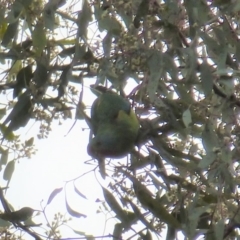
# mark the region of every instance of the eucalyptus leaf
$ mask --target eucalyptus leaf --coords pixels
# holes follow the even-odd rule
[[[89,1],[84,1],[83,4],[82,10],[79,12],[77,24],[78,24],[78,33],[79,37],[84,39],[87,38],[87,32],[88,26],[91,20],[92,20],[91,7],[88,2]]]
[[[42,52],[45,47],[47,42],[46,35],[46,31],[45,31],[43,23],[39,21],[36,25],[32,34],[33,45],[35,49],[36,55],[39,56],[40,56]]]
[[[74,186],[74,190],[78,195],[85,199],[87,199],[87,198],[84,194],[80,192],[78,188],[75,186],[75,183]]]
[[[15,160],[10,161],[8,164],[7,164],[3,174],[3,179],[9,182],[11,180],[13,172],[14,172],[15,168]]]
[[[48,199],[47,204],[48,206],[56,196],[57,195],[63,190],[62,186],[61,188],[57,188],[53,190]]]
[[[65,201],[66,207],[69,214],[74,217],[78,218],[82,217],[85,218],[88,217],[84,214],[78,212],[71,208],[66,199]]]
[[[4,34],[1,45],[5,47],[7,47],[13,39],[17,33],[19,22],[19,20],[18,20],[14,22],[9,24]]]
[[[217,222],[218,223],[214,225],[214,230],[215,238],[216,240],[220,240],[224,239],[224,234],[225,224],[225,220],[223,219],[221,219]]]
[[[202,87],[206,97],[210,95],[212,93],[213,85],[213,77],[212,70],[206,62],[203,62],[200,67],[201,75],[201,79]]]
[[[207,154],[203,156],[203,157],[199,164],[198,165],[199,168],[203,169],[207,169],[210,165],[211,164],[215,161],[213,160],[216,160],[216,154],[212,152],[207,152]]]
[[[219,143],[218,138],[215,131],[213,129],[213,125],[209,122],[208,121],[205,125],[204,131],[202,133],[202,140],[203,146],[206,152],[208,153],[213,151],[219,148]]]
[[[160,52],[156,51],[152,52],[150,52],[150,56],[147,63],[148,67],[150,71],[150,78],[147,87],[147,91],[149,95],[151,101],[154,101],[157,88],[161,77],[163,72],[162,66],[161,64],[163,60],[162,58],[162,54]]]
[[[2,170],[2,166],[7,164],[9,155],[9,150],[7,149],[1,152],[0,165],[0,170]]]

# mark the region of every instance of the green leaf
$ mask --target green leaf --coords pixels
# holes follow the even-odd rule
[[[65,94],[66,88],[68,84],[69,80],[69,78],[72,73],[71,65],[67,65],[63,70],[59,80],[60,83],[58,89],[58,98],[60,98]]]
[[[213,85],[213,77],[212,70],[209,65],[205,62],[203,62],[200,66],[201,77],[201,81],[203,90],[206,97],[210,95],[212,93]]]
[[[26,141],[25,142],[25,146],[27,147],[31,147],[33,145],[34,141],[34,137],[32,137]]]
[[[194,38],[196,34],[196,29],[195,25],[196,21],[196,15],[193,13],[197,12],[194,10],[198,9],[196,7],[196,2],[194,1],[184,1],[184,3],[188,17],[189,23],[189,32],[190,38]]]
[[[78,24],[78,34],[80,38],[86,39],[87,37],[87,33],[89,22],[92,21],[92,15],[91,8],[88,1],[86,0],[83,3],[82,9],[79,13],[77,24]]]
[[[85,218],[88,217],[84,214],[78,212],[72,209],[68,203],[66,199],[65,201],[66,207],[69,214],[74,217],[78,218],[82,217]]]
[[[3,178],[4,180],[9,181],[10,181],[15,168],[15,160],[13,160],[9,162],[6,167],[4,171]]]
[[[110,57],[110,55],[112,44],[111,46],[112,42],[112,34],[108,32],[104,38],[102,42],[103,46],[104,54],[104,56],[109,57]]]
[[[1,131],[3,136],[5,137],[3,138],[9,141],[13,141],[16,137],[13,132],[4,125],[2,124],[0,124],[0,131]]]
[[[16,1],[15,0],[11,6],[11,11],[8,13],[7,20],[8,23],[12,23],[16,21],[18,19],[19,19],[20,16],[23,9],[23,6],[21,1],[17,0]]]
[[[74,232],[75,233],[82,236],[86,236],[86,233],[85,232],[73,229],[72,229]]]
[[[0,172],[2,170],[2,166],[7,164],[8,160],[8,152],[9,154],[8,149],[5,150],[0,153],[2,153],[0,161]]]
[[[166,223],[177,229],[180,227],[180,223],[177,221],[178,220],[172,216],[162,204],[158,203],[160,202],[154,198],[153,198],[152,194],[147,187],[142,184],[134,177],[130,175],[128,175],[129,179],[133,182],[133,187],[136,195],[140,203],[145,207],[157,217]]]
[[[32,34],[33,45],[37,56],[39,56],[43,53],[42,52],[46,45],[46,32],[45,32],[43,23],[42,23],[39,21],[36,25],[34,30]]]
[[[236,50],[235,48],[235,55],[237,59],[238,63],[240,60],[240,43],[238,40],[235,46]]]
[[[119,36],[122,31],[122,27],[118,20],[115,18],[111,16],[109,16],[109,13],[101,8],[99,5],[95,4],[95,10],[94,12],[96,20],[97,18],[98,24],[99,29],[101,32],[105,30],[115,35]]]
[[[18,19],[17,21],[14,22],[9,24],[3,37],[2,43],[1,44],[5,47],[7,47],[13,39],[15,36],[16,35],[19,23]]]
[[[188,216],[189,226],[188,224],[189,229],[188,230],[190,239],[193,239],[193,237],[195,234],[199,220],[200,216],[207,211],[208,207],[204,207],[206,206],[202,207],[190,208],[189,206],[188,211]]]
[[[4,117],[5,115],[6,117],[6,112],[7,112],[6,108],[1,108],[0,111],[0,119]]]
[[[189,109],[188,109],[184,111],[182,117],[183,122],[186,127],[190,127],[189,126],[192,122],[192,120],[191,113]]]
[[[230,77],[231,78],[227,77],[221,77],[219,80],[219,85],[220,83],[223,89],[224,89],[224,93],[228,96],[230,96],[228,97],[232,96],[233,93],[234,95],[235,89],[235,82],[234,78]],[[228,108],[230,108],[229,105]]]
[[[74,183],[74,191],[80,196],[85,199],[87,199],[87,197],[79,191],[77,187],[76,187]]]
[[[124,215],[123,210],[119,203],[118,203],[116,199],[111,193],[111,192],[106,189],[107,188],[102,187],[104,197],[106,201],[110,207],[112,211],[114,211],[119,219],[122,219],[123,215]]]
[[[213,162],[216,158],[216,154],[213,152],[208,152],[202,159],[198,165],[198,167],[202,168],[200,169],[205,169],[209,167],[209,165],[213,163]]]
[[[31,5],[34,0],[21,0],[21,4],[22,3],[24,7],[29,7],[29,5]]]
[[[213,127],[211,123],[209,122],[208,121],[205,125],[204,131],[202,133],[202,143],[204,148],[207,153],[211,152],[219,148],[219,144],[217,135],[213,129]]]
[[[114,227],[113,236],[113,240],[123,239],[122,238],[122,236],[121,238],[123,230],[123,226],[122,223],[116,223]]]
[[[62,186],[61,188],[54,189],[50,195],[47,202],[47,205],[49,205],[56,196],[58,194],[63,190]]]
[[[214,226],[214,232],[216,239],[216,240],[220,240],[224,239],[224,233],[225,225],[225,221],[224,219],[220,219]]]
[[[216,60],[217,66],[217,74],[219,70],[220,71],[221,71],[226,69],[227,67],[226,66],[226,62],[228,51],[227,44],[225,45],[220,47],[217,54],[217,62]]]
[[[48,29],[52,31],[53,31],[56,26],[55,23],[55,10],[54,8],[50,8],[48,9],[45,7],[43,15],[44,22],[44,26]]]
[[[148,67],[150,71],[150,78],[147,87],[147,91],[152,102],[155,100],[155,97],[159,81],[163,73],[162,62],[162,55],[161,53],[157,51],[156,51],[151,52],[151,53],[147,63]]]

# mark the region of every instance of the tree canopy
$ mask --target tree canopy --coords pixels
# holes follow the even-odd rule
[[[167,231],[167,239],[175,239],[179,231],[188,239],[236,239],[239,234],[240,219],[239,208],[239,132],[240,86],[239,78],[240,42],[239,38],[240,2],[236,0],[182,0],[177,1],[145,0],[104,0],[65,1],[61,0],[44,1],[30,0],[4,1],[0,2],[0,58],[2,70],[0,80],[1,101],[0,114],[1,118],[0,133],[2,137],[0,167],[4,171],[3,178],[9,183],[14,172],[15,161],[34,154],[33,138],[23,142],[17,135],[16,130],[28,127],[29,121],[36,121],[40,123],[38,138],[43,139],[56,130],[53,121],[63,121],[68,118],[89,122],[88,107],[84,101],[84,88],[94,81],[93,89],[100,86],[116,92],[128,100],[137,115],[140,125],[139,136],[134,148],[124,160],[106,159],[106,175],[111,179],[108,187],[102,187],[104,198],[110,209],[116,216],[117,222],[112,232],[112,239],[124,239],[127,233],[128,239],[161,239],[162,231]],[[36,238],[41,236],[36,235],[32,229],[18,223],[24,231]],[[82,215],[67,206],[69,214],[78,217]],[[49,199],[49,204],[55,195],[63,189],[55,189]],[[7,158],[10,152],[15,152],[15,159]],[[98,169],[98,162],[93,159],[94,166]]]

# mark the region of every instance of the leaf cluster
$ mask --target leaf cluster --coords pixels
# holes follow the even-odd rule
[[[113,235],[117,240],[125,234],[144,239],[151,239],[152,235],[161,236],[164,226],[168,226],[167,234],[169,239],[174,239],[180,229],[188,240],[204,235],[205,239],[233,239],[238,236],[239,216],[239,121],[240,93],[239,74],[240,46],[238,38],[239,13],[240,5],[238,1],[203,0],[199,1],[153,1],[149,0],[125,1],[112,0],[111,4],[107,1],[84,0],[81,11],[74,11],[75,1],[52,1],[16,0],[2,5],[0,9],[0,35],[1,45],[0,60],[6,69],[1,75],[0,90],[2,95],[12,93],[12,100],[2,102],[4,107],[0,109],[0,116],[5,118],[0,126],[0,131],[8,146],[16,141],[15,131],[34,120],[40,123],[39,139],[47,137],[52,128],[52,122],[56,120],[62,122],[71,116],[74,108],[76,119],[87,119],[84,113],[86,106],[82,97],[83,91],[78,95],[79,86],[83,87],[86,81],[94,81],[96,86],[102,85],[121,92],[132,82],[131,91],[127,96],[139,118],[141,128],[135,151],[129,155],[127,162],[109,160],[107,168],[112,181],[109,187],[103,189],[105,199],[119,221],[116,225]],[[6,155],[9,148],[2,148],[1,165],[6,164]],[[54,34],[60,34],[64,27],[69,34],[57,38]],[[134,230],[135,222],[142,224],[142,230]],[[96,35],[92,34],[92,25]]]

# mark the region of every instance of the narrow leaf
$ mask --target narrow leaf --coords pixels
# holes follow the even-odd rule
[[[206,97],[210,95],[212,93],[213,85],[213,77],[212,70],[208,64],[204,62],[203,62],[200,67],[201,77],[202,86],[204,93]]]
[[[104,38],[102,42],[103,46],[104,54],[106,57],[110,57],[111,48],[112,38],[112,34],[108,32]]]
[[[113,211],[118,215],[116,216],[121,218],[121,217],[123,214],[123,210],[122,208],[115,198],[110,192],[111,191],[109,191],[103,187],[102,188],[104,197],[106,201],[110,207],[112,211]]]
[[[37,57],[38,56],[40,56],[46,44],[46,35],[43,24],[40,22],[38,22],[37,25],[36,25],[32,35],[33,43],[33,45],[35,49]]]
[[[73,229],[72,229],[74,232],[75,233],[82,236],[86,236],[86,233],[85,232]]]
[[[6,108],[1,108],[0,111],[0,119],[4,117],[5,115],[6,117],[6,112],[7,112]]]
[[[166,223],[170,225],[175,228],[179,228],[180,226],[179,222],[169,213],[163,205],[159,203],[159,201],[152,197],[152,193],[140,182],[134,177],[129,174],[128,176],[131,181],[132,181],[134,190],[138,199],[141,204],[145,207],[157,217]]]
[[[114,228],[113,235],[113,240],[123,239],[120,237],[122,236],[123,228],[123,224],[121,223],[116,223]]]
[[[83,38],[87,37],[88,26],[90,21],[92,21],[91,7],[88,1],[84,1],[83,4],[82,9],[79,13],[77,24],[78,24],[78,34],[80,38]]]
[[[87,197],[79,191],[77,187],[76,187],[74,183],[74,191],[80,196],[85,199],[87,199]]]
[[[47,205],[49,205],[57,194],[58,194],[63,190],[62,186],[61,188],[56,188],[58,189],[53,190],[48,199]]]
[[[85,218],[88,217],[84,214],[78,212],[71,208],[66,199],[65,201],[67,210],[70,215],[74,217],[78,218],[82,217]]]
[[[224,238],[224,233],[225,225],[224,221],[225,221],[224,219],[220,219],[217,223],[218,224],[214,225],[214,231],[216,239],[217,240],[225,239]]]
[[[15,160],[13,160],[9,162],[6,167],[4,171],[3,178],[4,180],[9,181],[10,181],[11,178],[15,168]]]
[[[19,26],[19,22],[18,20],[14,22],[9,24],[5,33],[3,37],[2,43],[1,44],[5,47],[9,46],[8,45],[12,40],[15,36],[17,32],[18,24]]]
[[[161,77],[163,72],[162,61],[162,55],[160,52],[156,51],[155,51],[153,52],[152,52],[148,60],[147,64],[149,68],[150,72],[150,76],[149,81],[147,87],[147,91],[149,95],[151,101],[154,101],[155,99],[156,91],[159,84],[159,80]]]
[[[212,152],[214,149],[219,147],[218,138],[216,133],[213,129],[213,127],[211,123],[207,122],[205,126],[204,131],[202,133],[202,141],[204,148],[207,153]]]
[[[0,172],[2,170],[2,166],[7,164],[8,158],[8,148],[6,151],[5,149],[2,153],[0,161]]]
[[[204,169],[208,168],[209,165],[213,163],[213,162],[216,158],[216,154],[213,152],[209,152],[205,155],[204,155],[202,159],[198,165],[199,168]]]
[[[13,141],[16,137],[13,132],[8,129],[4,124],[0,124],[0,132],[1,130],[3,137],[4,135],[4,139],[7,139],[9,141]]]

